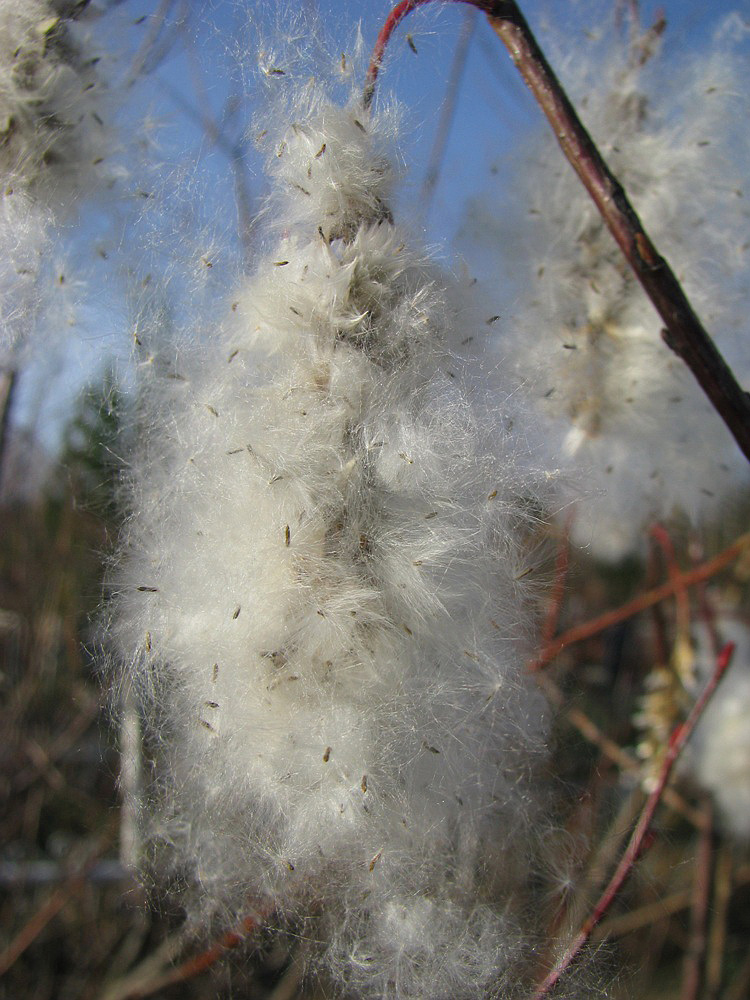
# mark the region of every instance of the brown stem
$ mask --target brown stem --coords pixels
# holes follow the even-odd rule
[[[740,873],[733,879],[733,867],[732,848],[730,844],[724,842],[719,849],[716,866],[715,887],[712,910],[713,915],[709,935],[706,965],[705,988],[706,1000],[717,1000],[721,991],[728,925],[728,913],[732,892],[733,880],[740,884]]]
[[[258,930],[264,921],[265,915],[259,913],[246,916],[235,929],[226,932],[209,947],[198,955],[185,961],[173,968],[158,974],[146,982],[126,984],[124,989],[106,994],[106,996],[115,996],[120,1000],[142,1000],[173,985],[183,983],[194,978],[217,963],[228,952],[243,944],[249,936]]]
[[[662,551],[667,568],[669,580],[674,586],[678,640],[690,640],[691,610],[688,590],[682,582],[682,574],[671,537],[662,525],[655,523],[650,530],[650,534]]]
[[[698,318],[668,263],[658,252],[645,231],[622,186],[610,170],[579,118],[536,41],[515,0],[455,0],[473,5],[486,14],[492,28],[504,44],[551,125],[562,149],[595,203],[602,217],[664,323],[663,340],[687,365],[746,456],[750,461],[750,396],[741,387]],[[370,106],[385,47],[395,28],[406,15],[430,0],[403,0],[392,11],[377,40],[366,79],[364,104]]]
[[[707,931],[713,872],[713,828],[711,820],[712,813],[710,801],[706,800],[704,810],[707,822],[699,833],[699,847],[696,858],[691,913],[691,926],[689,946],[684,956],[683,977],[680,1000],[696,1000],[699,996],[708,942]]]
[[[18,377],[18,370],[11,368],[0,372],[0,483],[1,485],[6,462],[6,454],[9,437],[10,419]]]

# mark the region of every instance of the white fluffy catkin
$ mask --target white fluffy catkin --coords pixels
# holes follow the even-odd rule
[[[309,941],[309,961],[341,991],[360,996],[440,1000],[512,995],[527,980],[535,946],[528,930],[528,854],[533,841],[531,772],[543,742],[544,708],[526,672],[528,618],[520,590],[525,572],[519,540],[536,501],[531,484],[517,476],[507,442],[489,435],[462,388],[458,364],[443,347],[454,337],[440,277],[391,218],[392,170],[385,151],[392,127],[389,115],[368,115],[355,99],[343,108],[332,104],[313,82],[299,89],[285,73],[276,84],[294,90],[286,121],[271,113],[264,127],[273,191],[269,248],[223,320],[192,345],[176,346],[172,362],[147,365],[140,395],[140,448],[133,465],[129,518],[114,575],[106,634],[139,698],[157,764],[147,827],[152,843],[166,845],[194,918],[230,921],[255,909]]]
[[[539,442],[572,485],[570,497],[585,495],[576,505],[572,538],[602,560],[616,560],[643,548],[645,523],[653,517],[668,518],[678,510],[695,522],[714,514],[723,500],[746,479],[746,463],[684,363],[661,342],[659,319],[576,175],[559,152],[554,137],[546,132],[523,176],[523,193],[516,200],[530,208],[503,263],[523,268],[521,304],[511,332],[499,348],[513,359],[537,399]],[[701,317],[741,379],[748,376],[748,353],[743,344],[750,290],[747,278],[748,216],[746,192],[750,155],[746,124],[748,72],[740,18],[726,18],[706,47],[682,57],[668,57],[651,38],[652,52],[619,44],[607,34],[588,34],[571,52],[569,32],[557,59],[564,84],[613,171],[625,187],[654,242],[670,262]]]
[[[71,215],[79,199],[101,183],[106,152],[107,134],[101,118],[100,83],[87,40],[75,22],[83,4],[64,0],[0,0],[0,346],[23,338],[34,318],[36,292],[34,282],[51,225],[59,224]]]

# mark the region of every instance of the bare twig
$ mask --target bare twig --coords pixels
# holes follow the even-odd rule
[[[80,738],[90,726],[100,709],[99,700],[91,699],[75,717],[70,724],[54,741],[51,746],[43,749],[36,747],[36,753],[32,747],[32,741],[26,741],[25,749],[33,765],[19,772],[13,781],[13,793],[17,795],[35,782],[78,742]]]
[[[717,658],[713,674],[685,721],[674,730],[654,789],[650,794],[624,853],[613,875],[592,912],[560,960],[536,990],[533,1000],[540,1000],[548,994],[579,955],[590,938],[593,931],[608,911],[638,859],[647,848],[650,828],[673,768],[680,754],[718,684],[729,666],[734,652],[734,644],[728,643]]]
[[[0,976],[5,974],[36,939],[43,930],[65,905],[85,887],[88,875],[111,836],[111,831],[109,827],[99,838],[96,845],[84,865],[61,886],[51,893],[43,904],[32,916],[0,955]]]
[[[707,937],[708,915],[712,883],[713,833],[710,801],[707,799],[704,807],[707,819],[703,829],[699,833],[699,845],[695,867],[691,916],[690,944],[684,956],[683,977],[680,1000],[698,1000],[707,946]]]
[[[746,1000],[747,996],[750,991],[750,952],[737,972],[734,978],[729,985],[724,995],[724,1000]]]
[[[470,4],[485,13],[492,28],[504,44],[551,125],[561,148],[595,203],[602,217],[665,325],[662,335],[667,345],[686,363],[746,457],[750,460],[750,396],[741,387],[698,318],[668,263],[659,253],[644,229],[622,186],[611,171],[586,130],[533,35],[515,0],[454,0]],[[363,100],[366,108],[372,103],[379,70],[388,41],[400,21],[412,11],[431,0],[402,0],[391,12],[378,36],[366,77]]]
[[[719,996],[723,977],[724,954],[726,944],[728,911],[732,890],[732,849],[730,845],[724,844],[719,848],[714,882],[713,913],[709,933],[706,966],[705,989],[707,1000],[712,1000]]]
[[[2,481],[2,477],[9,434],[10,420],[15,392],[17,387],[18,373],[15,368],[9,368],[0,372],[0,485]]]
[[[170,986],[185,982],[197,976],[215,964],[229,951],[234,949],[247,940],[248,936],[259,928],[265,919],[265,915],[258,913],[246,916],[236,929],[225,933],[208,948],[196,956],[183,962],[179,965],[166,971],[158,965],[153,975],[146,977],[139,975],[128,976],[125,983],[113,984],[105,994],[105,1000],[142,1000]],[[164,956],[168,962],[173,954],[173,946]],[[148,972],[154,967],[152,962],[148,967]]]
[[[133,969],[123,976],[109,981],[99,996],[97,1000],[126,1000],[137,995],[153,981],[163,976],[165,968],[175,961],[184,945],[184,935],[181,930],[169,935]]]
[[[666,917],[684,910],[690,905],[693,894],[692,889],[688,888],[674,893],[664,899],[660,899],[619,915],[609,918],[597,927],[591,937],[591,941],[599,941],[623,936],[650,925]]]
[[[79,874],[54,891],[13,939],[0,955],[0,976],[4,975],[33,942],[47,925],[68,902],[74,896],[81,891],[85,883],[85,877]]]
[[[742,389],[695,313],[671,268],[650,240],[619,182],[610,170],[584,127],[542,52],[514,0],[497,0],[481,4],[493,29],[504,44],[549,121],[564,153],[595,203],[602,217],[665,325],[663,337],[667,345],[685,362],[746,456],[750,460],[750,396]]]
[[[531,670],[538,670],[548,664],[565,648],[573,643],[587,639],[619,623],[673,595],[677,589],[689,587],[708,579],[718,573],[741,555],[750,542],[750,533],[742,535],[734,542],[716,556],[699,566],[684,572],[673,579],[634,598],[620,607],[607,612],[594,619],[571,628],[557,637],[544,649],[539,657],[531,666]]]
[[[166,22],[168,15],[175,0],[161,0],[158,8],[151,17],[145,37],[134,58],[125,83],[126,88],[132,86],[140,76],[153,53],[158,39]]]
[[[675,590],[676,614],[678,640],[683,642],[689,640],[691,619],[690,604],[688,591],[682,580],[682,573],[677,558],[673,542],[667,530],[659,523],[652,525],[650,533],[662,551],[666,563],[669,580],[674,583]]]
[[[645,796],[639,785],[635,785],[623,800],[617,813],[607,828],[600,837],[589,861],[579,889],[576,894],[575,904],[570,910],[567,922],[567,930],[570,934],[578,927],[589,911],[592,902],[601,888],[608,873],[622,850],[627,835],[642,809]]]
[[[200,63],[196,53],[194,40],[188,31],[186,23],[182,21],[179,26],[183,39],[183,44],[187,57],[198,108],[194,113],[209,140],[226,155],[233,175],[238,237],[243,252],[245,265],[249,267],[252,257],[252,243],[251,238],[254,222],[245,158],[245,150],[242,140],[233,141],[228,134],[227,124],[233,108],[239,106],[238,95],[230,94],[222,120],[218,120],[212,109]],[[184,107],[187,102],[179,101]]]

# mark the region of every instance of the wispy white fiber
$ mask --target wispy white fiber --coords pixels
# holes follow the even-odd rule
[[[125,667],[122,683],[134,687],[149,731],[156,775],[145,822],[150,841],[187,888],[186,902],[195,919],[230,921],[255,910],[306,940],[311,964],[347,995],[440,1000],[512,995],[530,973],[535,945],[529,922],[529,857],[538,821],[531,777],[544,743],[544,708],[525,672],[530,624],[524,597],[523,533],[539,502],[534,484],[517,473],[510,444],[477,415],[458,362],[443,346],[457,338],[446,304],[446,281],[392,218],[391,113],[367,114],[357,99],[339,107],[316,85],[266,56],[268,83],[285,96],[261,122],[272,184],[267,247],[258,265],[211,328],[180,339],[141,369],[138,443],[129,490],[130,514],[113,574],[107,638]]]
[[[615,560],[642,548],[646,520],[681,513],[695,522],[716,512],[722,500],[746,478],[746,462],[683,363],[662,342],[660,320],[602,222],[595,207],[549,133],[540,143],[525,170],[518,202],[528,206],[528,217],[504,248],[502,267],[523,268],[521,305],[500,350],[513,359],[537,400],[539,446],[548,449],[549,462],[566,474],[577,503],[572,537],[599,558]],[[616,176],[624,185],[655,244],[671,263],[702,319],[742,381],[748,374],[746,325],[750,288],[748,282],[748,64],[736,18],[728,18],[703,49],[679,57],[666,47],[617,44],[606,31],[584,38],[573,49],[568,31],[558,59],[561,78]]]

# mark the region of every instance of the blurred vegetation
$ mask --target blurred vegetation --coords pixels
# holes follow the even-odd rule
[[[0,511],[0,676],[2,733],[0,784],[0,997],[124,999],[128,997],[305,997],[294,950],[252,928],[245,941],[205,954],[209,942],[195,938],[156,890],[151,898],[120,858],[120,840],[127,821],[118,792],[119,738],[98,679],[92,625],[100,600],[104,563],[116,529],[120,402],[110,373],[82,394],[65,432],[59,459],[51,463],[41,488],[32,492],[8,485]],[[669,651],[677,633],[673,602],[667,602],[567,648],[546,671],[564,697],[555,727],[551,786],[557,789],[560,828],[551,838],[545,917],[552,937],[566,938],[590,910],[621,851],[644,799],[637,782],[616,760],[618,750],[631,754],[640,736],[632,725],[647,675],[661,652]],[[738,1000],[750,995],[750,854],[720,836],[708,800],[684,782],[680,790],[693,822],[663,804],[658,815],[655,840],[600,930],[611,935],[607,952],[596,960],[612,997]],[[667,568],[656,559],[650,567],[630,563],[614,575],[572,555],[558,615],[557,631],[584,622],[663,579]],[[737,606],[748,607],[748,553],[711,582]],[[740,507],[711,540],[716,552],[747,519]],[[688,536],[677,538],[678,556],[687,565]],[[25,443],[26,463],[39,461],[39,451]],[[598,727],[600,741],[582,735],[582,727]],[[179,963],[201,953],[204,958],[189,968]]]

